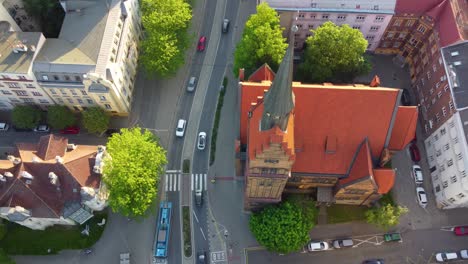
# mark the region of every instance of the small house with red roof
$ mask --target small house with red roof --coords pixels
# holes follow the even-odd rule
[[[392,189],[395,179],[395,172],[391,169],[379,167],[388,161],[393,153],[401,150],[414,138],[418,113],[417,106],[400,106],[401,89],[378,87],[379,82],[377,77],[370,86],[357,84],[346,85],[322,84],[304,84],[292,81],[293,61],[293,45],[290,45],[276,74],[266,65],[262,66],[245,81],[240,79],[240,143],[246,151],[245,172],[245,208],[251,210],[261,207],[267,204],[280,202],[283,192],[310,193],[315,195],[319,204],[329,204],[370,205]]]
[[[8,160],[0,160],[0,217],[32,229],[41,230],[53,225],[69,225],[82,224],[93,217],[93,211],[102,211],[107,205],[107,199],[108,195],[105,187],[101,180],[101,175],[103,163],[103,159],[106,154],[104,146],[94,146],[69,144],[67,138],[50,134],[40,138],[39,143],[17,143],[15,152],[8,156]]]

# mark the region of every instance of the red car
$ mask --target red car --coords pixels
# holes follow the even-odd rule
[[[463,236],[468,235],[468,226],[458,226],[454,228],[454,232],[456,236]]]
[[[206,42],[206,38],[205,36],[201,36],[198,42],[197,49],[199,51],[203,51],[205,50]]]
[[[80,128],[76,126],[70,126],[72,127],[67,127],[61,130],[60,131],[61,134],[78,134],[80,132]]]
[[[419,162],[421,159],[420,152],[418,146],[414,143],[412,143],[409,149],[410,151],[411,157],[414,162]]]

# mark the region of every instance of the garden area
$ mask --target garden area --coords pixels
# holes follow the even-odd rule
[[[50,227],[45,230],[33,230],[23,226],[10,222],[4,222],[5,236],[0,241],[0,247],[9,255],[39,255],[56,254],[60,251],[66,249],[81,249],[90,247],[96,243],[100,238],[106,226],[99,226],[103,218],[107,219],[107,212],[98,213],[85,224],[80,226],[54,226]],[[85,229],[85,225],[89,225],[89,237],[80,233]]]

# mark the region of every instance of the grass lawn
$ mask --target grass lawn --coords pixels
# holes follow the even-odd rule
[[[365,212],[366,212],[368,208],[363,206],[341,205],[335,204],[327,208],[328,222],[330,224],[342,223],[346,222],[355,221],[365,221]]]
[[[184,253],[185,257],[190,257],[192,253],[191,236],[190,217],[190,208],[187,206],[183,206],[182,208],[183,222],[183,231],[184,249]]]
[[[101,227],[96,225],[105,217],[107,221],[107,213],[103,212],[104,213],[98,213],[85,224],[81,226],[52,226],[43,231],[39,230],[32,230],[28,228],[11,222],[5,223],[7,229],[5,237],[0,242],[0,248],[3,248],[8,255],[40,255],[55,254],[64,249],[82,249],[94,245],[101,236],[104,230],[105,226]],[[89,225],[90,235],[86,236],[82,235],[81,232],[87,223]],[[52,249],[50,253],[47,252],[48,249]]]

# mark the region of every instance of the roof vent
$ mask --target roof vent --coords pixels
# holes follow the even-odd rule
[[[100,153],[106,150],[106,147],[102,145],[100,145],[96,148],[98,148],[98,152]]]
[[[19,158],[14,158],[13,162],[12,160],[13,164],[17,165],[21,163],[21,159]]]
[[[31,174],[26,171],[22,171],[20,174],[20,176],[26,179],[28,179],[33,180],[34,178]]]
[[[455,61],[453,64],[456,66],[460,66],[462,64],[461,61]]]
[[[7,172],[4,173],[4,176],[9,177],[13,177],[13,174],[12,173],[7,171]]]
[[[78,147],[74,144],[67,144],[67,150],[72,151],[70,150],[74,150]]]
[[[6,177],[4,177],[1,173],[0,175],[0,182],[6,182]]]
[[[48,178],[49,178],[51,184],[56,185],[54,186],[58,186],[60,185],[59,183],[58,176],[53,172],[49,172]]]
[[[34,45],[30,45],[30,50],[31,52],[35,52],[36,50],[36,46]]]
[[[37,163],[41,161],[35,156],[33,156],[32,161],[33,163]]]
[[[55,159],[57,163],[63,164],[63,158],[59,156],[56,156]]]
[[[459,52],[457,51],[452,52],[450,53],[452,57],[458,56],[459,54]]]
[[[93,167],[93,172],[96,173],[101,174],[102,171],[100,166],[96,165]]]

